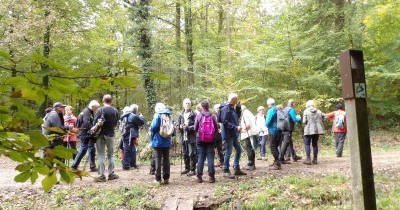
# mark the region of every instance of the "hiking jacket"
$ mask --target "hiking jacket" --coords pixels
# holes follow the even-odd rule
[[[123,136],[122,137],[122,138],[127,139],[127,138],[131,139],[136,137],[137,139],[139,136],[139,127],[144,125],[145,121],[144,117],[141,114],[140,116],[132,112],[128,112],[128,113],[123,114],[120,121],[122,121],[126,120],[128,128],[129,128],[129,132]],[[127,119],[124,119],[125,118]]]
[[[57,112],[53,110],[53,111],[50,112],[44,122],[43,127],[57,127],[65,131],[69,129],[69,128],[64,125],[64,119],[62,114]],[[61,134],[56,132],[55,132],[47,130],[48,129],[43,128],[42,131],[43,135],[47,136],[53,134]]]
[[[253,114],[247,109],[246,109],[242,111],[241,126],[242,128],[250,127],[249,128],[248,130],[244,129],[241,130],[240,137],[242,141],[250,136],[257,135],[258,133],[257,126],[256,128],[255,122],[255,118]]]
[[[343,110],[339,109],[339,110],[332,112],[326,115],[327,118],[333,120],[332,127],[332,131],[336,133],[346,133],[347,131],[347,127],[346,112]],[[345,115],[344,119],[344,123],[343,128],[338,128],[336,125],[337,121],[336,116],[339,114],[343,114]]]
[[[214,141],[212,143],[216,142],[215,141],[215,133],[218,133],[218,125],[217,121],[216,116],[209,112],[210,111],[206,111],[202,110],[198,115],[197,113],[194,126],[194,129],[196,133],[196,139],[198,144],[199,142],[199,131],[200,125],[202,121],[202,118],[206,116],[212,116],[212,120],[213,122],[215,131],[214,132]]]
[[[220,113],[220,120],[222,124],[221,132],[221,136],[223,140],[225,140],[229,138],[233,138],[237,139],[239,136],[239,130],[238,132],[237,128],[239,125],[239,116],[241,116],[241,108],[239,107],[234,108],[234,106],[230,104],[228,104],[221,107],[220,108],[221,112]]]
[[[297,118],[297,114],[294,108],[293,108],[289,106],[285,107],[282,111],[287,114],[288,114],[289,118],[289,131],[292,132],[294,131],[295,127],[295,123],[300,123],[301,121],[301,119],[299,118]]]
[[[318,134],[316,135],[321,135],[325,133],[324,128],[323,122],[325,119],[325,114],[323,113],[319,110],[314,107],[308,107],[304,112],[303,117],[304,131],[304,135],[313,135]]]
[[[180,138],[181,142],[183,142],[185,138],[184,139],[184,135],[187,135],[187,141],[190,143],[195,143],[196,141],[196,131],[194,130],[194,126],[196,115],[197,114],[193,111],[190,111],[190,113],[188,119],[188,126],[186,131],[183,129],[181,129],[181,125],[185,125],[184,116],[185,111],[182,111],[178,119],[178,127],[180,134]]]
[[[72,116],[66,116],[65,114],[64,119],[64,124],[67,128],[68,127],[71,125],[74,127],[72,128],[76,128],[77,118],[75,116],[71,115]],[[71,142],[75,142],[77,141],[77,137],[76,133],[73,133],[71,132],[68,137],[67,135],[64,139],[65,142],[69,141]]]
[[[91,137],[91,135],[87,132],[92,128],[94,120],[94,112],[87,107],[79,114],[82,115],[82,125],[80,125],[79,130],[79,135],[78,135],[81,141],[82,141],[82,139]]]
[[[266,126],[268,129],[269,134],[273,135],[277,135],[278,134],[277,125],[277,107],[274,105],[272,105],[268,111],[267,113],[266,122]]]
[[[98,119],[102,117],[103,115],[105,120],[100,132],[99,136],[108,136],[113,137],[115,134],[115,128],[117,124],[119,119],[119,115],[118,110],[111,106],[107,105],[103,107],[102,107],[96,111],[95,119],[94,120],[94,124],[96,124]]]
[[[165,138],[161,136],[159,132],[160,132],[161,118],[161,114],[165,114],[172,115],[171,111],[168,109],[166,109],[154,114],[153,119],[150,126],[151,136],[151,146],[154,148],[163,148],[167,147],[167,148],[171,147],[171,137],[169,137]]]

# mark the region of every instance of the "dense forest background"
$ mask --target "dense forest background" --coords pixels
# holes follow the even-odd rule
[[[224,101],[230,92],[237,92],[243,102],[254,112],[259,105],[265,105],[266,98],[273,97],[280,104],[285,104],[288,98],[296,99],[299,111],[303,110],[306,100],[315,99],[322,111],[331,111],[335,103],[341,100],[341,85],[338,55],[344,50],[359,49],[364,51],[370,121],[373,126],[397,126],[400,116],[399,93],[400,73],[400,2],[395,0],[203,0],[47,0],[2,0],[0,6],[0,131],[2,138],[11,136],[10,132],[20,133],[39,128],[46,107],[57,101],[74,106],[77,114],[93,99],[100,101],[103,94],[110,93],[115,97],[114,104],[119,110],[132,103],[138,103],[141,111],[150,119],[155,102],[162,101],[180,111],[182,99],[189,97],[196,103],[205,98],[209,98],[213,104]]]

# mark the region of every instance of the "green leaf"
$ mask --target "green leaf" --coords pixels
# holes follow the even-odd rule
[[[31,184],[33,185],[36,181],[38,178],[38,173],[36,172],[32,172],[31,175]]]
[[[30,171],[26,171],[22,173],[21,173],[14,178],[14,181],[23,183],[24,182],[28,180],[31,176],[31,172]]]
[[[7,59],[11,61],[13,61],[9,53],[2,51],[0,51],[0,57],[6,58]]]
[[[170,78],[171,77],[166,74],[158,73],[151,73],[150,75],[150,79],[166,80],[169,80]]]
[[[0,114],[9,114],[9,108],[2,106],[0,106]]]
[[[70,69],[66,67],[61,64],[54,61],[41,55],[38,53],[33,53],[32,58],[35,61],[42,64],[45,64],[52,68],[61,70],[65,71],[69,71]],[[48,68],[47,70],[40,72],[40,71],[38,72],[39,76],[43,76],[51,74],[52,70],[51,69],[49,73],[48,70],[49,72]],[[41,75],[42,74],[44,75]]]
[[[43,165],[37,165],[33,167],[33,171],[35,171],[43,175],[47,175],[48,174],[50,170],[47,166]]]
[[[43,126],[43,128],[49,131],[50,131],[60,134],[66,134],[67,132],[58,127],[47,127]]]
[[[72,183],[74,179],[74,175],[73,173],[68,171],[64,169],[60,169],[59,171],[61,176],[61,179],[67,183]]]
[[[21,153],[13,151],[9,152],[5,155],[8,157],[13,160],[18,162],[22,162],[26,160],[26,159]]]
[[[31,162],[25,162],[23,163],[18,165],[15,169],[21,172],[30,171],[32,167]]]
[[[33,132],[28,132],[28,134],[30,137],[30,141],[35,147],[36,148],[40,148],[44,146],[47,146],[49,143],[48,139],[40,132],[36,131],[31,131]]]
[[[56,146],[53,150],[54,151],[56,156],[64,159],[72,159],[72,157],[74,153],[75,150],[73,149],[69,149],[63,146],[59,145],[60,146]]]
[[[53,171],[52,173],[46,176],[42,181],[42,186],[45,192],[47,192],[51,190],[51,189],[57,182],[56,174]]]

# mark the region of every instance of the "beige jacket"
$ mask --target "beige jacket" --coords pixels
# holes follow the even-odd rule
[[[312,135],[316,134],[321,135],[325,133],[324,128],[323,122],[325,119],[325,114],[323,113],[319,110],[314,107],[309,107],[304,111],[303,116],[304,131],[304,135]]]

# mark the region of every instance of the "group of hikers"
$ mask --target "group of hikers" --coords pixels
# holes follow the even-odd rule
[[[289,164],[291,159],[295,162],[303,158],[296,154],[293,144],[292,135],[296,124],[303,124],[305,159],[303,163],[309,165],[318,163],[318,138],[325,132],[323,122],[327,119],[333,120],[332,128],[336,144],[336,157],[342,157],[344,142],[346,135],[346,114],[342,103],[336,104],[336,111],[326,114],[317,109],[313,100],[307,101],[305,110],[302,117],[296,113],[294,99],[289,99],[286,107],[276,104],[274,98],[267,98],[267,109],[259,105],[256,116],[243,104],[239,102],[238,94],[230,93],[227,102],[214,105],[212,111],[209,100],[203,100],[194,110],[192,102],[189,98],[183,99],[183,109],[176,121],[172,116],[172,108],[160,102],[155,105],[155,112],[149,128],[150,136],[150,142],[153,152],[150,174],[155,175],[155,183],[168,184],[170,177],[170,150],[172,143],[172,135],[179,135],[184,167],[181,173],[190,176],[197,176],[197,182],[203,182],[203,172],[206,158],[208,170],[208,183],[215,183],[215,167],[222,167],[223,178],[233,179],[237,176],[247,175],[246,171],[256,170],[256,153],[258,147],[260,155],[257,159],[263,161],[267,161],[267,153],[266,146],[268,141],[274,162],[268,167],[272,170],[281,170],[281,164]],[[88,152],[90,170],[99,172],[94,182],[103,182],[120,178],[114,171],[114,153],[115,131],[118,124],[121,135],[119,146],[121,153],[123,170],[130,170],[138,167],[136,160],[136,148],[139,136],[139,128],[145,124],[145,118],[138,111],[139,107],[135,104],[125,107],[120,117],[118,110],[112,106],[112,96],[108,94],[103,96],[103,106],[94,100],[76,117],[72,114],[73,108],[57,102],[47,110],[43,125],[43,134],[49,136],[57,132],[47,128],[57,127],[70,132],[66,136],[54,138],[48,147],[53,148],[58,145],[63,145],[77,150],[76,142],[79,136],[80,146],[77,154],[73,156],[72,170],[77,170],[82,159]],[[247,163],[243,170],[240,166],[240,160],[243,150],[240,141],[244,141]],[[233,174],[230,169],[230,159],[233,148],[235,152],[233,162]],[[106,180],[105,172],[106,150],[108,163],[108,176]],[[95,162],[96,150],[97,154],[98,168]],[[216,153],[217,164],[213,164]]]

